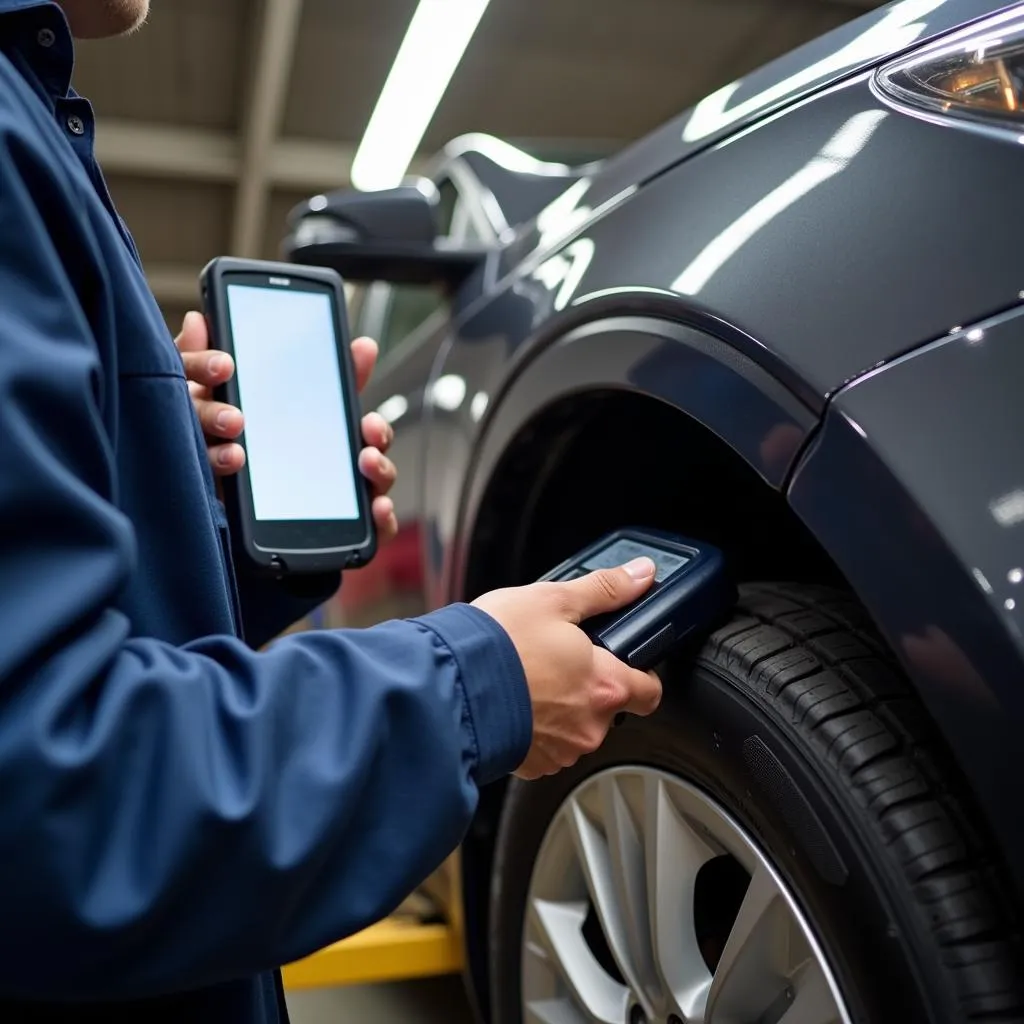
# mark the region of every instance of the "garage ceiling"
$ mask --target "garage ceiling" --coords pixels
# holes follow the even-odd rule
[[[97,147],[116,201],[136,237],[153,287],[172,327],[195,302],[195,277],[205,261],[223,252],[275,258],[287,210],[314,192],[345,185],[351,161],[416,5],[416,0],[154,0],[150,22],[132,38],[80,43],[74,85],[93,101],[98,116]],[[645,133],[713,90],[799,44],[881,3],[877,0],[522,0],[492,0],[423,141],[424,157],[462,132],[485,131],[526,146],[568,153],[617,148]]]

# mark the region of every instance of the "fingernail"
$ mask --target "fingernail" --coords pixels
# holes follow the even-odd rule
[[[233,414],[227,410],[223,410],[216,415],[215,422],[215,426],[221,430],[228,428]]]
[[[218,355],[211,358],[208,365],[211,373],[218,375],[226,371],[228,364],[227,358],[222,355]]]
[[[232,456],[231,446],[225,445],[219,448],[216,457],[219,464],[225,466],[230,464]]]
[[[641,557],[631,561],[624,566],[625,570],[630,577],[635,580],[644,580],[655,574],[656,568],[655,563],[649,558],[645,557]]]

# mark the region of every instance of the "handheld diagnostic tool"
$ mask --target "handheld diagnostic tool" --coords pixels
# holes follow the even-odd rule
[[[246,424],[239,441],[247,455],[243,471],[224,479],[224,494],[235,553],[257,571],[278,576],[332,571],[366,564],[375,555],[376,541],[367,482],[359,471],[360,423],[342,280],[332,269],[220,257],[207,265],[200,279],[212,346],[233,355],[237,372],[215,397],[242,409]]]
[[[639,600],[618,611],[587,620],[580,625],[594,643],[604,647],[635,669],[648,670],[660,662],[672,647],[701,630],[713,627],[734,606],[737,596],[735,586],[726,573],[724,557],[718,549],[698,541],[650,529],[626,528],[610,534],[563,563],[543,577],[542,581],[565,581],[578,578],[598,569],[615,567],[641,556],[651,557],[656,566],[655,581]]]

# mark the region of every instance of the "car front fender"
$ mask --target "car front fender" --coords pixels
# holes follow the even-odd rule
[[[1024,725],[1024,400],[1024,311],[1018,309],[949,336],[865,376],[839,392],[830,405],[821,430],[796,469],[788,494],[792,506],[839,566],[891,644],[964,773],[1024,895],[1024,810],[1015,758]]]

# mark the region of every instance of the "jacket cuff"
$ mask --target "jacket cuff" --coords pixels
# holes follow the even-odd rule
[[[531,701],[521,660],[510,638],[498,622],[486,613],[467,604],[454,604],[421,617],[416,620],[436,633],[450,650],[457,665],[469,722],[476,744],[476,783],[483,786],[507,776],[523,763],[532,741],[533,726]]]

